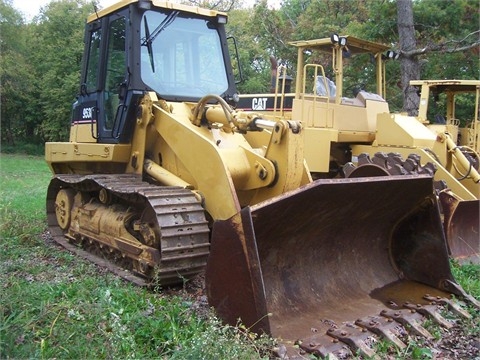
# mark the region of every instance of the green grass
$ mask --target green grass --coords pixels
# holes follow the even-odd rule
[[[195,303],[196,298],[182,290],[172,293],[147,291],[124,282],[112,274],[102,271],[92,264],[77,258],[44,236],[46,228],[45,203],[46,190],[51,177],[50,171],[41,157],[22,155],[0,154],[0,359],[48,358],[67,359],[126,359],[130,358],[191,359],[251,359],[268,358],[268,350],[274,342],[266,337],[257,338],[241,327],[224,326],[211,312],[199,312]],[[473,297],[480,298],[479,266],[452,264],[452,271],[459,282]],[[396,351],[396,355],[390,344],[383,344],[383,353],[393,354],[394,358],[417,358],[428,357],[428,349],[421,344],[411,343],[407,351]],[[469,309],[475,316],[472,321],[463,323],[471,334],[480,335],[479,311]]]
[[[480,299],[480,266],[475,264],[466,264],[461,266],[456,262],[452,262],[452,272],[455,278],[462,286],[466,292],[473,296],[477,299]]]
[[[6,143],[1,144],[0,149],[1,153],[8,154],[19,154],[30,155],[39,157],[43,156],[45,152],[45,148],[43,140],[38,138],[36,138],[29,142],[22,142],[24,141],[17,142],[13,145],[9,144],[4,144]]]
[[[45,203],[46,191],[51,175],[47,166],[43,159],[39,157],[22,155],[23,156],[2,154],[0,160],[0,171],[1,175],[0,180],[0,214],[2,218],[2,236],[7,235],[25,237],[41,233],[45,228]]]

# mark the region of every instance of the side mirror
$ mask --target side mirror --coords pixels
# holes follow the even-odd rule
[[[80,87],[80,93],[82,96],[86,96],[87,94],[87,87],[86,83],[82,83]]]
[[[124,81],[119,85],[118,90],[118,96],[121,102],[122,101],[125,99],[127,92],[127,83],[128,82]]]

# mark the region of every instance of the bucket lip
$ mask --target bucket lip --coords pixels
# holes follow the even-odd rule
[[[247,206],[253,212],[278,201],[281,198],[287,198],[295,196],[298,194],[313,188],[324,185],[333,186],[337,185],[342,186],[346,184],[359,183],[371,183],[400,182],[406,181],[409,182],[431,182],[432,191],[431,195],[434,195],[433,184],[433,176],[426,174],[416,174],[412,175],[408,175],[395,175],[371,177],[347,178],[319,179],[293,190],[288,191],[281,195],[270,199],[268,199],[256,204]]]

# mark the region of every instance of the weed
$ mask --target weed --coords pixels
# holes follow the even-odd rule
[[[442,336],[442,330],[441,326],[431,319],[429,318],[428,318],[423,322],[422,326],[435,338],[433,339],[439,340]]]
[[[418,347],[416,346],[412,348],[411,355],[412,359],[416,360],[431,359],[433,358],[433,355],[431,349],[424,347]]]
[[[460,265],[457,261],[451,259],[451,266],[452,272],[456,280],[461,284],[465,291],[474,297],[478,299],[480,298],[480,266],[477,264],[472,264],[472,263]]]
[[[270,338],[253,333],[240,324],[235,327],[224,325],[212,314],[208,321],[204,331],[197,336],[191,338],[185,345],[180,347],[171,355],[171,359],[238,359],[242,358],[249,359],[269,359],[269,354],[268,349],[273,348],[273,342]]]

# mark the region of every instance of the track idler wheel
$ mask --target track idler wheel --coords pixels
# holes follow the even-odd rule
[[[57,194],[55,202],[55,212],[57,221],[60,228],[65,231],[69,228],[71,220],[71,210],[73,206],[75,191],[71,189],[61,189]]]
[[[136,260],[134,261],[133,262],[133,268],[136,273],[148,279],[152,277],[153,273],[153,267],[141,260]]]

